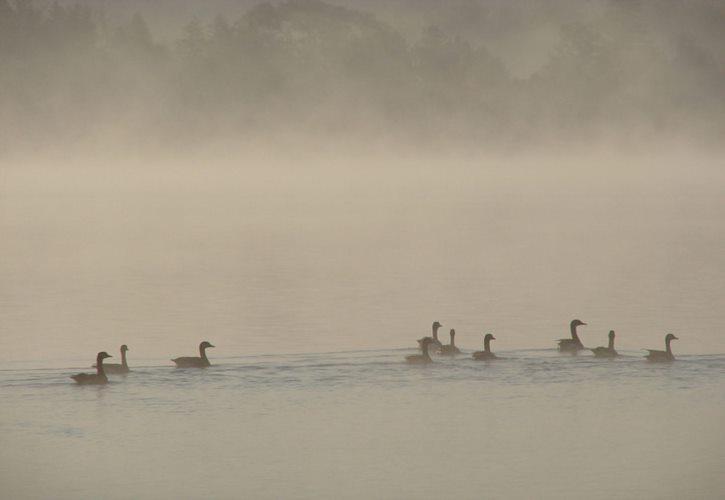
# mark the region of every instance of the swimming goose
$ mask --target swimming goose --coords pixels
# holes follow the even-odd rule
[[[587,324],[577,319],[575,319],[570,322],[571,339],[562,339],[558,340],[558,348],[560,352],[569,352],[575,354],[576,352],[585,348],[582,343],[578,336],[576,329],[577,327],[583,325]]]
[[[650,352],[646,357],[647,360],[655,362],[665,362],[674,361],[675,359],[670,346],[672,340],[679,340],[674,334],[670,333],[665,336],[666,349],[665,351],[657,350],[652,350],[646,349]]]
[[[210,363],[205,352],[206,349],[216,347],[207,341],[202,341],[199,346],[200,357],[179,357],[171,360],[176,364],[177,368],[193,367],[202,368],[209,367]]]
[[[460,354],[460,350],[455,345],[454,339],[456,334],[455,329],[450,329],[450,344],[441,346],[437,353],[443,355],[453,355]]]
[[[83,385],[99,385],[106,384],[108,380],[104,371],[103,360],[112,356],[105,352],[99,352],[97,355],[97,359],[96,363],[97,373],[95,374],[81,373],[70,377],[77,383]]]
[[[487,333],[484,338],[484,351],[477,351],[473,353],[473,358],[477,360],[488,360],[497,358],[495,354],[491,352],[490,347],[490,341],[496,339],[491,333]]]
[[[424,337],[418,340],[419,345],[420,345],[422,349],[422,341],[425,339],[429,339],[429,344],[430,344],[436,347],[442,347],[442,343],[438,340],[438,329],[443,326],[443,325],[436,321],[432,325],[432,337]]]
[[[110,363],[104,364],[104,369],[105,373],[110,374],[125,374],[130,372],[127,362],[126,356],[126,352],[130,349],[125,344],[120,347],[121,357],[121,364],[114,363]]]
[[[618,356],[617,352],[614,348],[614,344],[615,334],[614,330],[611,330],[608,335],[609,340],[608,347],[604,347],[602,346],[591,349],[595,357],[606,358],[612,358]]]
[[[423,352],[420,354],[409,355],[405,358],[407,363],[412,364],[427,364],[433,362],[428,352],[428,348],[432,341],[432,337],[426,337],[419,340],[420,346]]]

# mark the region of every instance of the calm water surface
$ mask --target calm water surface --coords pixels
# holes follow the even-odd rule
[[[0,166],[0,498],[365,498],[631,498],[640,499],[725,498],[725,383],[725,310],[722,305],[725,294],[725,165],[720,157],[703,163],[691,157],[578,159],[567,156],[518,162],[492,159],[336,158],[323,161],[239,157],[221,165],[207,158],[181,163],[107,164],[112,160]],[[509,358],[485,365],[468,359],[440,360],[432,367],[410,367],[401,362],[436,319],[457,332],[456,342],[469,353],[482,347],[484,332],[496,334],[494,349]],[[128,344],[133,373],[104,387],[76,387],[68,376],[90,367],[100,349],[109,351],[117,362],[119,345]],[[617,350],[628,355],[613,362],[557,355],[552,349],[576,316],[589,324],[579,330],[586,346],[605,345],[610,328],[617,331]],[[215,343],[209,370],[174,370],[168,358],[194,354],[201,339]],[[640,348],[661,348],[665,333],[675,332],[677,362],[669,366],[647,365]]]
[[[721,428],[725,419],[725,356],[682,355],[676,363],[659,365],[644,362],[641,352],[627,352],[615,361],[601,361],[584,354],[574,357],[547,350],[499,351],[503,359],[488,363],[471,360],[468,353],[451,360],[438,357],[432,367],[407,366],[402,360],[412,349],[211,359],[216,364],[207,370],[178,370],[163,362],[136,367],[128,376],[115,376],[106,387],[78,387],[67,377],[79,368],[13,369],[0,371],[3,400],[1,408],[0,497],[5,498],[476,498],[589,498],[716,499],[725,496],[725,434]]]
[[[129,344],[132,357],[162,359],[192,353],[203,338],[219,345],[218,356],[381,349],[407,346],[428,332],[434,319],[457,331],[460,345],[480,349],[483,332],[494,331],[502,349],[550,348],[553,340],[568,335],[568,322],[576,316],[590,325],[581,331],[585,345],[603,345],[610,329],[617,330],[617,346],[623,349],[660,348],[666,332],[678,334],[677,353],[714,354],[725,352],[723,297],[725,293],[725,163],[721,158],[693,166],[692,158],[605,161],[537,158],[527,163],[511,161],[374,161],[345,158],[323,165],[311,162],[215,164],[125,165],[52,168],[0,168],[0,341],[0,367],[22,361],[71,366],[104,349],[115,354],[121,344]]]

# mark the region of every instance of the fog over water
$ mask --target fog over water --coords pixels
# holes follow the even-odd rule
[[[462,346],[478,347],[485,331],[495,331],[510,348],[545,348],[568,331],[568,321],[576,315],[590,324],[581,330],[587,345],[604,344],[609,329],[617,330],[622,348],[658,347],[667,331],[683,334],[677,350],[694,353],[724,353],[725,341],[718,332],[724,318],[718,303],[723,284],[722,163],[702,160],[692,168],[687,158],[650,159],[588,158],[526,158],[443,159],[300,156],[295,160],[254,154],[242,170],[222,159],[204,167],[195,161],[174,164],[74,166],[52,171],[26,167],[6,172],[3,193],[3,330],[14,346],[1,354],[4,361],[89,358],[83,346],[133,344],[143,346],[134,356],[166,359],[172,347],[193,349],[200,337],[213,338],[227,355],[340,350],[407,346],[428,331],[434,318],[457,329]]]
[[[725,9],[720,2],[590,1],[340,2],[20,2],[0,0],[0,114],[0,436],[0,498],[228,498],[723,498],[724,405],[725,161],[721,144],[725,131]],[[98,387],[77,387],[69,376],[90,369],[99,350],[119,358],[119,345],[128,344],[131,373]],[[442,322],[441,340],[455,327],[459,357],[433,356],[432,367],[405,365],[434,320]],[[602,362],[586,351],[572,357],[555,351],[574,317],[587,322],[578,331],[586,347],[604,346],[613,329],[620,358]],[[174,369],[170,358],[195,355],[201,340],[213,342],[208,370]],[[646,363],[643,348],[663,349],[665,333],[676,333],[674,364]],[[500,360],[488,364],[470,358],[490,331]]]

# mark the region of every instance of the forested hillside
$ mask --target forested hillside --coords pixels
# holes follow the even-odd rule
[[[538,142],[673,138],[717,144],[725,129],[725,3],[702,0],[690,2],[601,0],[593,15],[575,21],[564,15],[544,61],[523,77],[500,47],[490,49],[508,28],[502,25],[488,37],[482,30],[494,30],[493,23],[481,21],[478,35],[474,24],[453,23],[462,13],[436,7],[441,22],[428,24],[412,40],[405,26],[383,21],[362,2],[345,6],[311,0],[256,4],[234,18],[221,14],[204,19],[191,18],[172,41],[156,35],[141,11],[110,19],[90,3],[35,3],[27,1],[0,0],[0,147],[5,148],[34,148],[44,144],[98,140],[126,143],[143,142],[161,146],[284,134],[315,137],[475,145],[483,147],[514,147]],[[478,8],[471,11],[485,20],[486,2],[468,2]],[[512,31],[524,19],[506,18]]]

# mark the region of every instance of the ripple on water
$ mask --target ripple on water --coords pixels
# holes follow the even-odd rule
[[[616,360],[599,360],[590,355],[560,355],[554,350],[497,351],[501,359],[489,362],[472,360],[470,351],[454,358],[435,357],[431,366],[409,366],[403,359],[413,348],[383,351],[225,358],[206,369],[176,369],[170,366],[139,366],[126,376],[112,376],[109,386],[77,387],[68,377],[74,369],[0,370],[3,398],[0,419],[4,453],[21,454],[11,464],[10,478],[22,478],[25,470],[54,470],[54,474],[33,478],[47,482],[45,491],[64,488],[78,498],[93,498],[98,488],[122,491],[130,497],[183,496],[201,475],[214,479],[204,485],[209,496],[322,497],[345,490],[350,498],[449,495],[478,498],[484,489],[491,498],[517,496],[523,498],[611,498],[625,492],[642,492],[641,484],[666,484],[670,476],[706,483],[721,492],[721,474],[691,465],[705,457],[708,463],[722,463],[725,457],[717,440],[725,413],[725,400],[722,396],[725,356],[683,356],[671,364],[647,363],[640,352],[625,352]],[[570,483],[569,470],[577,470],[577,488],[560,487]],[[330,477],[352,478],[329,490]],[[399,489],[414,477],[420,490]],[[617,486],[599,480],[604,472]],[[25,492],[41,487],[31,481]],[[437,473],[420,476],[421,469]],[[678,431],[687,422],[687,433]]]

